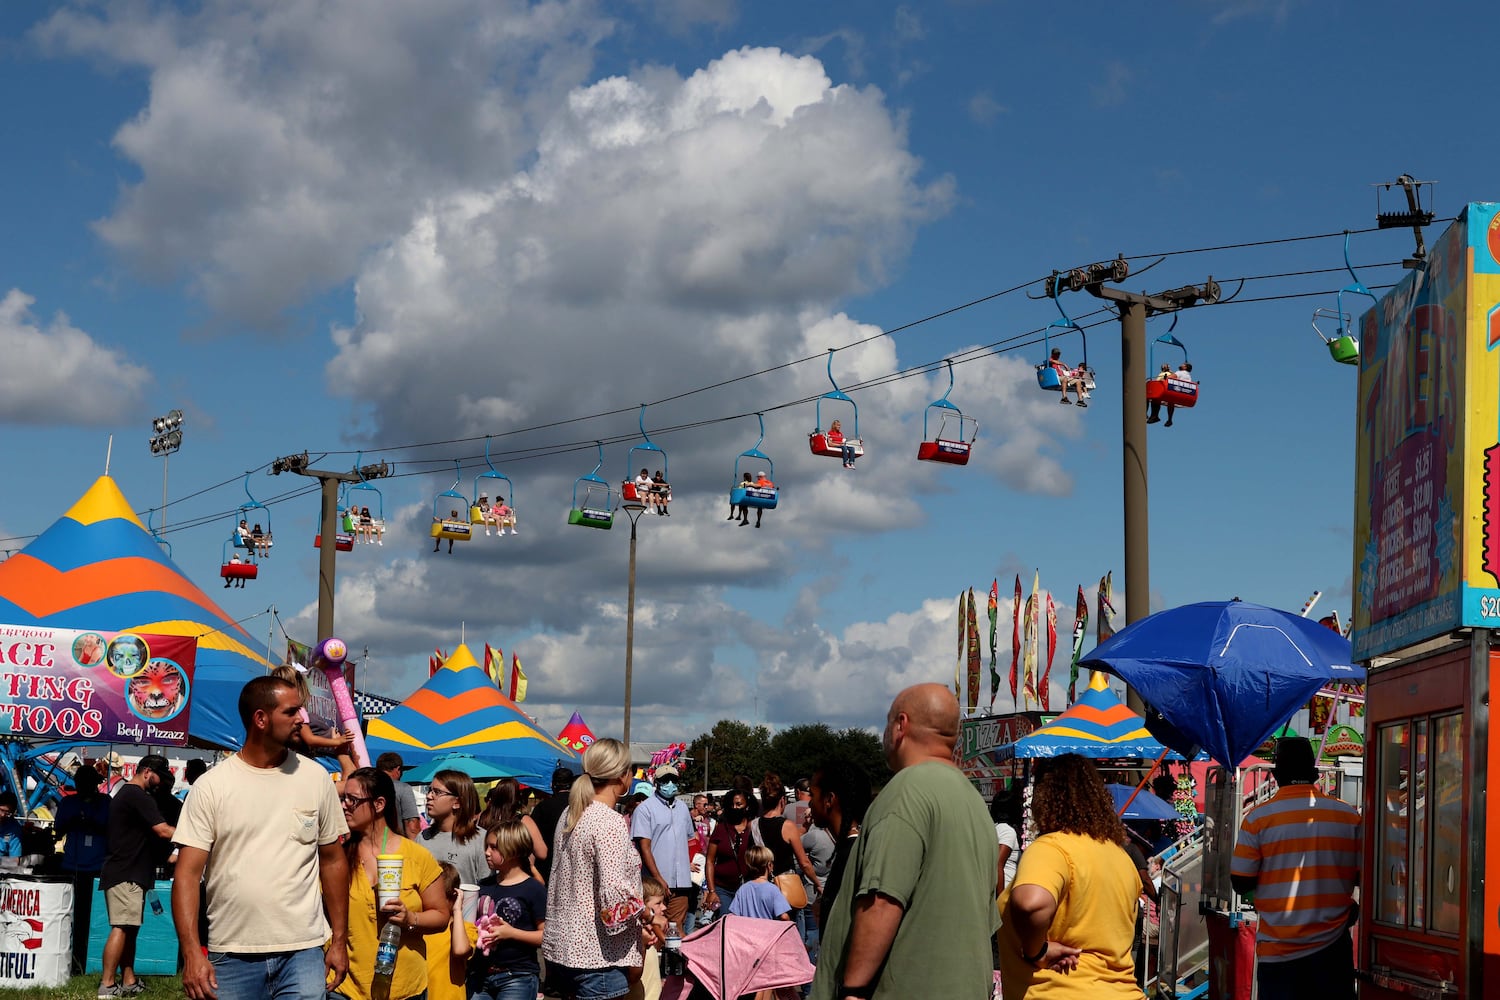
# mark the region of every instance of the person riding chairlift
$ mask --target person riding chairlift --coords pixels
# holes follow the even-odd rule
[[[1162,364],[1161,372],[1156,378],[1164,381],[1170,378],[1177,381],[1193,382],[1191,363],[1183,361],[1176,372],[1172,372],[1168,364]],[[1149,406],[1148,424],[1159,422],[1162,400],[1158,398],[1150,401]],[[1175,404],[1168,402],[1165,426],[1170,428],[1173,424],[1173,416],[1176,408]]]
[[[1054,348],[1051,352],[1049,364],[1058,374],[1061,392],[1060,403],[1071,405],[1073,401],[1068,399],[1067,394],[1069,387],[1073,388],[1077,399],[1077,405],[1086,407],[1088,397],[1081,372],[1067,366],[1061,359],[1061,349]]]

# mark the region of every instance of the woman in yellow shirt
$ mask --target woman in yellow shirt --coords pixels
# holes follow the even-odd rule
[[[380,931],[388,921],[403,929],[390,991],[390,1000],[405,1000],[423,993],[428,988],[428,965],[424,935],[448,928],[451,908],[445,895],[438,863],[426,848],[402,836],[394,786],[389,776],[375,768],[361,768],[348,775],[340,798],[351,833],[345,847],[350,869],[349,906],[349,974],[336,991],[349,1000],[369,1000]],[[377,855],[400,855],[403,861],[400,896],[376,910]]]
[[[1132,956],[1137,903],[1141,890],[1140,874],[1122,846],[1127,835],[1096,767],[1084,757],[1069,754],[1035,763],[1032,817],[1040,836],[1022,852],[1012,885],[999,902],[1002,924],[999,934],[1002,991],[1005,1000],[1058,1000],[1062,998],[1140,1000]]]

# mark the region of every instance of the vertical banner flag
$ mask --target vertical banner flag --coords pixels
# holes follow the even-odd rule
[[[1087,629],[1088,615],[1088,606],[1084,592],[1079,584],[1077,591],[1075,611],[1075,619],[1072,638],[1072,653],[1067,700],[1070,706],[1076,699],[1076,686],[1079,672],[1078,665]]]
[[[1022,609],[1022,584],[1018,573],[1015,580],[1013,607],[1013,623],[1012,662],[1009,675],[1009,685],[1014,707],[1019,711],[1017,675],[1022,644],[1020,624]]]
[[[992,708],[998,693],[1000,682],[1000,676],[996,668],[997,656],[998,585],[998,579],[994,578],[988,600],[990,662],[989,666],[990,680],[990,707]]]
[[[959,596],[958,613],[958,635],[957,658],[954,677],[954,690],[956,699],[961,702],[963,696],[962,685],[962,675],[966,658],[967,631],[966,594],[962,589]]]
[[[513,651],[512,658],[511,681],[511,700],[518,703],[524,701],[527,693],[527,679],[522,669],[517,653]]]
[[[1038,612],[1039,569],[1034,576],[1033,591],[1027,599],[1024,612],[1023,635],[1023,698],[1027,706],[1038,699],[1036,684],[1036,671],[1038,660]]]
[[[1109,617],[1115,612],[1112,604],[1112,571],[1100,579],[1097,595],[1097,608],[1096,643],[1101,644],[1114,635],[1115,631]]]
[[[483,668],[498,690],[504,691],[505,687],[503,650],[491,647],[487,642],[484,648]]]
[[[970,713],[977,710],[980,688],[981,659],[980,638],[977,622],[977,600],[971,587],[968,592],[967,620],[968,636],[968,663],[966,691],[967,695],[967,708]]]
[[[434,654],[429,659],[429,677],[435,676],[438,671],[446,661],[448,655],[439,648],[435,648]]]
[[[1050,676],[1057,644],[1057,621],[1054,601],[1049,589],[1045,603],[1045,611],[1047,642],[1047,653],[1046,666],[1041,678],[1039,691],[1042,711],[1050,711]]]

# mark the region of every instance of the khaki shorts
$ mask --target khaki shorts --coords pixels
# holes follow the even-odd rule
[[[142,925],[143,917],[145,890],[139,885],[132,883],[122,883],[110,887],[105,893],[108,918],[110,926],[127,927],[138,927]]]

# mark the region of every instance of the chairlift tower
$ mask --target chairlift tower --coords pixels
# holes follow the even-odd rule
[[[1129,263],[1121,256],[1112,261],[1100,262],[1056,274],[1046,281],[1046,296],[1054,298],[1067,291],[1086,291],[1117,306],[1121,331],[1122,427],[1125,588],[1127,625],[1148,616],[1150,591],[1147,423],[1148,340],[1145,321],[1152,315],[1175,312],[1198,304],[1219,302],[1221,288],[1210,275],[1202,285],[1189,285],[1151,294],[1106,287],[1106,282],[1118,284],[1130,276]],[[1127,705],[1139,714],[1144,714],[1144,702],[1133,690],[1127,689]]]
[[[395,467],[384,461],[360,467],[347,472],[309,468],[308,452],[280,457],[273,461],[270,471],[273,476],[286,472],[318,479],[321,485],[321,506],[320,531],[323,542],[319,548],[319,568],[317,642],[333,636],[334,602],[337,545],[333,544],[338,532],[338,501],[340,488],[343,484],[388,477]]]

